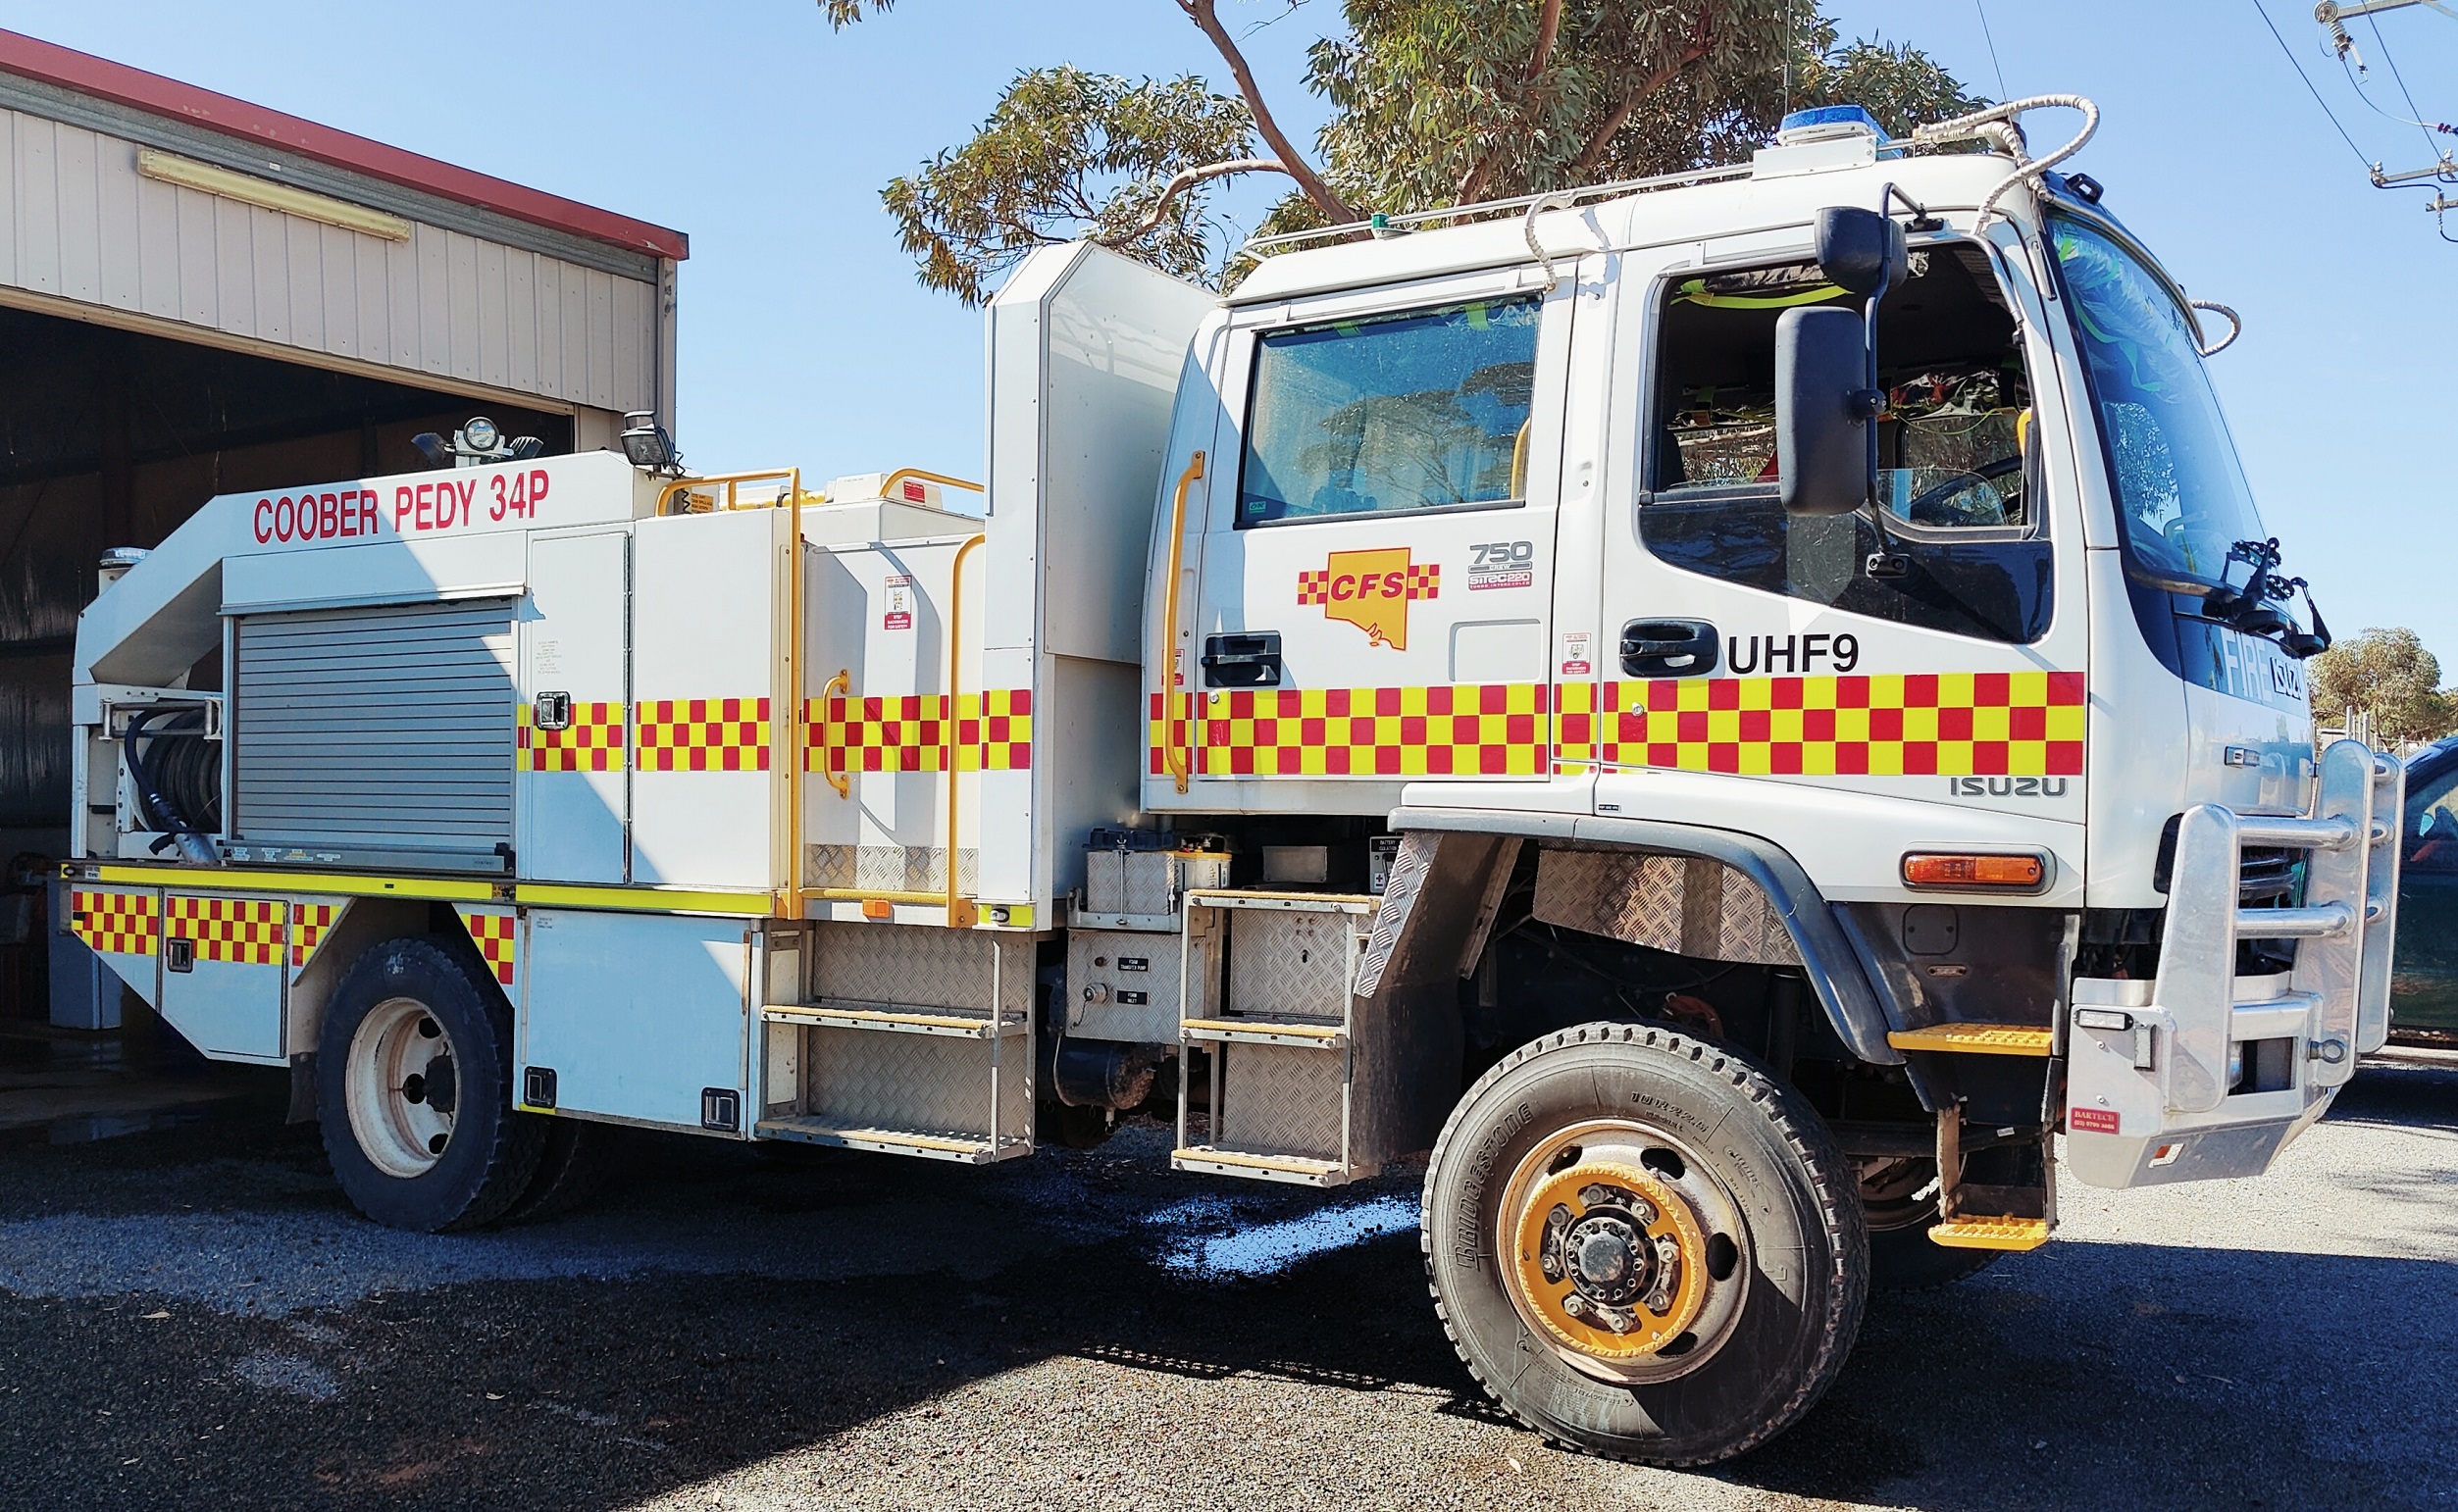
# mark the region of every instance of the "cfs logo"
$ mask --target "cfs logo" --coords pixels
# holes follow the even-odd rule
[[[1322,605],[1326,618],[1349,623],[1363,630],[1371,644],[1406,650],[1408,643],[1408,602],[1439,597],[1440,564],[1411,564],[1409,547],[1330,552],[1323,571],[1300,571],[1297,597],[1299,605]]]

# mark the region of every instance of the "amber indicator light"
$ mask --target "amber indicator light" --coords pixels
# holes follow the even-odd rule
[[[1967,888],[2036,888],[2044,882],[2046,869],[2043,860],[2037,855],[1908,853],[1902,859],[1902,877],[1907,885],[1915,887]]]

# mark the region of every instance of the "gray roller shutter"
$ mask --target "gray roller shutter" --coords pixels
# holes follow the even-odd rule
[[[307,847],[343,860],[397,852],[405,862],[425,853],[489,856],[511,839],[516,695],[510,601],[488,600],[248,616],[237,621],[231,743],[234,845]]]

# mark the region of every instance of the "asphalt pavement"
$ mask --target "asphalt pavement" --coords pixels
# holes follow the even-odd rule
[[[2260,1181],[2128,1194],[2065,1186],[2061,1238],[1942,1293],[1874,1298],[1848,1370],[1812,1416],[1766,1450],[1710,1474],[1652,1471],[1557,1452],[1490,1409],[1450,1351],[1425,1300],[1409,1177],[1325,1194],[1169,1175],[1163,1130],[1133,1127],[1104,1146],[978,1171],[873,1155],[776,1154],[680,1137],[630,1140],[621,1182],[582,1214],[544,1226],[461,1236],[401,1235],[357,1219],[333,1189],[312,1126],[283,1128],[278,1073],[194,1117],[121,1137],[50,1144],[39,1127],[0,1137],[0,1505],[33,1507],[1241,1508],[1600,1508],[2452,1507],[2458,1484],[2458,1056],[2404,1055],[2365,1069],[2330,1116]]]

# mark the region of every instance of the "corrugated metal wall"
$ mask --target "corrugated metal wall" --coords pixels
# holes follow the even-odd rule
[[[659,291],[655,284],[421,223],[406,243],[354,232],[143,177],[137,172],[135,142],[14,110],[0,110],[0,286],[354,363],[366,363],[603,410],[648,409],[658,402]]]

